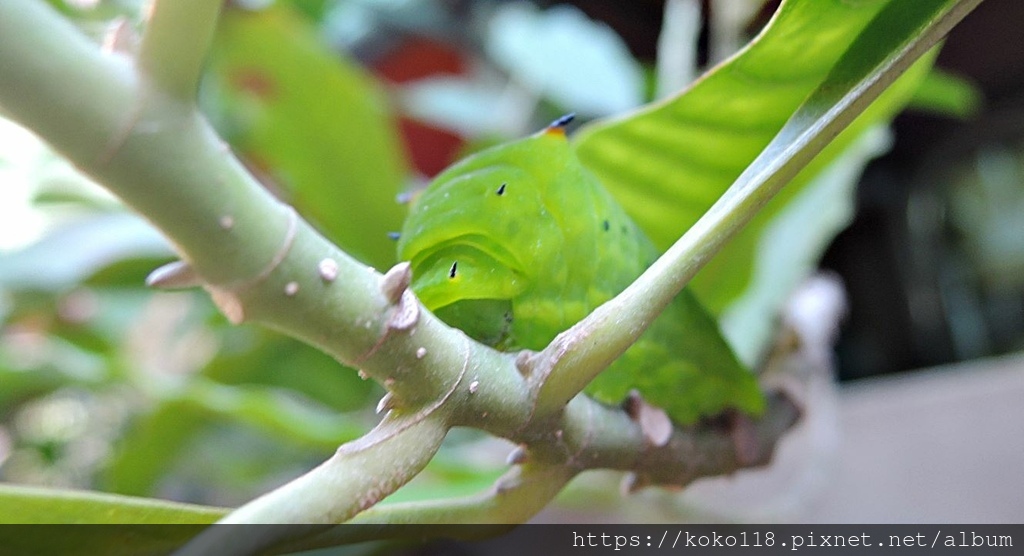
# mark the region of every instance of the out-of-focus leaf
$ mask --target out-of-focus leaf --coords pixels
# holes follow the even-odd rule
[[[940,114],[963,119],[969,118],[979,111],[983,103],[982,92],[972,83],[964,78],[935,68],[928,75],[910,100],[909,106],[916,109],[929,111]]]
[[[0,286],[18,290],[39,290],[53,292],[61,291],[81,282],[111,264],[129,259],[146,258],[151,260],[171,257],[173,253],[166,239],[140,217],[126,213],[102,213],[76,220],[50,233],[41,240],[17,252],[0,257]]]
[[[201,374],[222,384],[258,384],[283,388],[296,392],[339,412],[355,411],[368,405],[384,392],[375,383],[360,379],[355,371],[341,365],[334,359],[313,347],[269,331],[234,329],[226,332],[221,350]]]
[[[174,462],[180,450],[201,426],[209,422],[209,417],[185,402],[176,401],[160,405],[149,414],[139,416],[133,427],[124,434],[115,449],[115,453],[103,474],[102,485],[104,489],[115,493],[133,495],[151,495],[156,484]]]
[[[226,513],[226,509],[152,499],[129,497],[98,492],[51,489],[7,484],[0,484],[0,523],[45,524],[51,523],[76,524],[204,524],[211,523]],[[5,544],[5,550],[11,547]]]
[[[335,3],[328,0],[290,0],[290,3],[294,6],[296,10],[302,13],[314,21],[321,21],[329,7],[328,5]]]
[[[204,97],[205,108],[220,131],[257,172],[262,172],[283,190],[278,192],[340,246],[373,266],[385,267],[393,263],[393,245],[386,233],[400,228],[403,210],[394,202],[406,179],[406,162],[382,90],[363,71],[326,47],[317,37],[316,30],[287,4],[278,3],[263,10],[253,12],[228,8],[223,14],[211,56]]]
[[[885,0],[870,0],[854,3],[837,0],[786,0],[760,36],[738,54],[675,97],[626,116],[589,126],[580,131],[575,142],[580,156],[660,247],[667,247],[704,214],[764,148],[881,10],[889,3]],[[931,63],[929,56],[898,81],[781,192],[690,284],[712,312],[720,312],[747,289],[755,286],[751,281],[757,245],[766,226],[809,181],[871,125],[889,118],[904,105]]]
[[[326,408],[301,399],[286,390],[255,385],[225,385],[200,378],[192,380],[180,395],[180,399],[194,408],[219,418],[249,425],[276,436],[287,442],[310,445],[314,447],[330,450],[364,433],[367,429],[345,415],[330,412]]]
[[[214,522],[226,513],[225,509],[177,503],[160,500],[128,497],[95,492],[46,489],[5,484],[0,486],[0,524],[23,524],[16,527],[0,527],[0,545],[5,553],[14,554],[111,555],[145,555],[166,554],[181,546],[208,524]],[[69,527],[73,524],[90,524],[90,526]],[[48,527],[42,524],[61,524]]]
[[[304,453],[293,448],[300,447],[312,452],[327,453],[369,429],[351,416],[334,413],[290,395],[287,391],[255,385],[223,385],[201,377],[194,377],[178,392],[170,394],[153,413],[141,417],[140,422],[126,435],[105,474],[105,488],[117,493],[149,496],[168,472],[182,459],[184,448],[209,426],[238,425],[250,428],[284,446],[292,446],[291,452]]]
[[[643,72],[632,57],[624,41],[607,26],[590,20],[576,8],[560,6],[541,12],[529,3],[519,2],[501,6],[490,23],[486,46],[489,53],[512,77],[536,94],[549,98],[566,110],[589,116],[600,116],[618,113],[635,107],[643,101],[644,83]]]
[[[870,101],[882,98],[887,88],[899,85],[905,72],[923,68],[918,58],[928,59],[928,49],[934,45],[962,18],[979,4],[981,0],[947,0],[927,5],[894,1],[883,8],[880,13],[862,32],[829,72],[825,80],[798,109],[765,149],[738,178],[701,224],[709,227],[727,220],[735,207],[764,204],[770,192],[777,191],[826,148],[830,139],[846,127],[870,115]],[[829,218],[814,218],[817,223],[829,226]]]
[[[103,359],[98,355],[85,350],[60,338],[37,332],[6,332],[0,335],[0,411],[16,400],[44,394],[68,384],[95,386],[107,379],[108,369]]]
[[[149,495],[172,466],[176,456],[186,444],[207,427],[218,424],[240,425],[252,428],[293,446],[303,446],[315,450],[329,450],[364,432],[369,426],[349,413],[367,406],[378,390],[375,384],[358,378],[357,374],[312,347],[268,331],[249,328],[234,328],[223,331],[218,355],[196,376],[183,378],[185,382],[175,391],[165,393],[158,406],[140,419],[122,438],[115,457],[106,471],[104,488],[123,494]]]

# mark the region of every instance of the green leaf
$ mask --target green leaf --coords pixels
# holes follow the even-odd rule
[[[910,101],[910,107],[958,118],[965,119],[974,116],[980,109],[983,103],[983,94],[973,83],[962,77],[945,72],[936,68],[926,78]]]
[[[90,491],[62,490],[0,483],[0,524],[45,524],[50,523],[73,524],[210,524],[226,514],[227,509],[173,502],[162,500],[124,496]]]
[[[787,0],[761,35],[740,53],[674,97],[624,117],[590,125],[577,134],[576,145],[581,159],[593,170],[661,249],[667,247],[698,220],[757,156],[879,12],[888,4],[885,0],[871,0],[852,3],[839,0]],[[750,286],[758,239],[769,220],[818,172],[871,124],[890,118],[904,103],[925,71],[923,66],[893,89],[869,113],[844,134],[773,202],[692,282],[693,288],[712,311],[719,312]]]
[[[223,14],[211,56],[203,97],[205,108],[220,132],[259,174],[263,174],[286,200],[336,243],[365,262],[383,268],[393,263],[393,244],[386,235],[400,227],[403,211],[394,200],[405,184],[407,164],[383,92],[368,75],[320,42],[315,29],[287,4],[279,3],[258,12],[227,8]]]
[[[372,396],[379,393],[371,382],[359,379],[354,370],[341,367],[336,361],[310,346],[268,331],[241,328],[223,331],[220,353],[197,375],[183,378],[183,383],[168,391],[162,391],[156,407],[141,416],[120,441],[115,455],[104,475],[104,488],[118,493],[138,495],[152,494],[159,482],[172,468],[183,447],[201,432],[214,425],[228,423],[254,429],[297,450],[329,451],[364,432],[370,426],[348,412],[365,407]]]
[[[0,527],[0,545],[8,554],[126,555],[166,554],[181,546],[205,527],[227,513],[226,509],[84,491],[58,490],[5,484],[0,486],[0,524],[20,524],[16,527]],[[61,524],[52,528],[40,524]]]
[[[198,430],[209,422],[209,417],[183,401],[173,401],[159,405],[147,414],[138,416],[135,424],[119,439],[114,456],[110,460],[102,476],[102,488],[119,494],[136,495],[146,495],[154,492],[155,486],[173,464],[177,455]]]
[[[666,257],[671,265],[706,259],[748,222],[753,215],[829,145],[829,141],[864,113],[866,107],[891,85],[948,32],[950,28],[976,6],[981,0],[949,0],[932,5],[898,2],[891,3],[867,26],[829,73],[825,80],[798,109],[771,142],[719,200],[670,250]],[[681,280],[685,281],[687,273],[680,273]]]

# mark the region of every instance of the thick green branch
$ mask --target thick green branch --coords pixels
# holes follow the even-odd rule
[[[126,107],[131,106],[138,86],[132,62],[124,56],[105,54],[68,22],[56,16],[46,3],[27,0],[6,0],[0,3],[0,104],[10,116],[35,132],[77,164],[89,163],[99,158],[109,140],[122,128],[126,118]]]
[[[156,0],[152,5],[149,20],[142,38],[141,46],[137,62],[140,69],[152,82],[156,88],[183,102],[193,103],[206,54],[212,41],[222,0]]]

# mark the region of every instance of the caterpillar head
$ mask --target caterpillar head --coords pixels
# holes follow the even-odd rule
[[[439,175],[412,203],[398,243],[398,258],[412,262],[413,288],[423,303],[447,322],[461,328],[477,340],[501,347],[517,347],[524,344],[511,332],[514,315],[513,299],[549,279],[548,270],[558,267],[557,260],[561,256],[562,232],[555,212],[562,210],[547,206],[543,192],[553,179],[564,179],[566,168],[573,159],[562,128],[553,126],[533,136],[483,151],[454,165]]]

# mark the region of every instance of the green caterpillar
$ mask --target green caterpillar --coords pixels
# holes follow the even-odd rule
[[[659,255],[653,245],[591,173],[579,161],[564,134],[565,117],[537,134],[480,152],[446,169],[413,201],[398,242],[398,257],[411,262],[413,275],[412,287],[424,304],[447,323],[461,329],[475,339],[503,350],[542,349],[557,335],[629,285]],[[757,414],[764,404],[754,376],[741,365],[718,331],[717,324],[691,293],[685,289],[637,342],[587,387],[586,392],[597,400],[612,404],[621,402],[634,388],[650,403],[663,408],[675,422],[686,424],[729,408]]]

